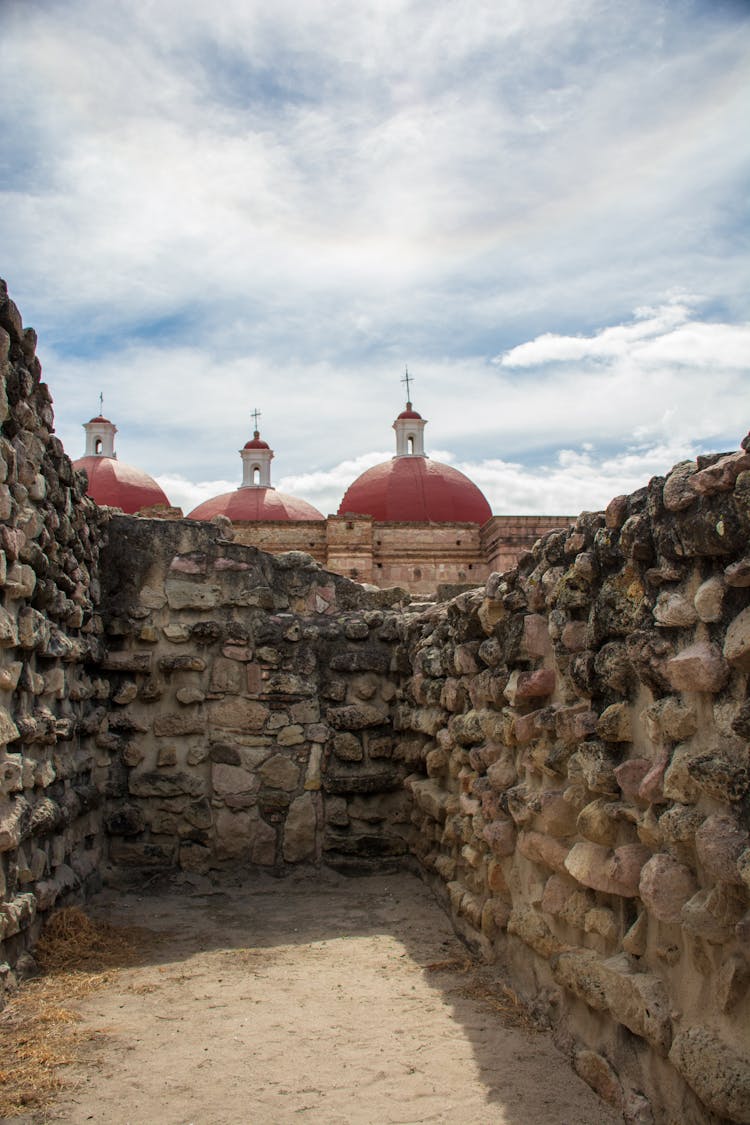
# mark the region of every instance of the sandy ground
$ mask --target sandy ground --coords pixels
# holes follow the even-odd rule
[[[507,1019],[466,985],[478,978],[463,970],[467,955],[429,891],[415,877],[405,874],[350,879],[326,872],[318,877],[258,878],[216,887],[200,876],[158,891],[144,887],[140,894],[106,891],[95,900],[93,913],[112,922],[143,926],[163,934],[139,965],[119,973],[111,984],[72,1006],[80,1012],[89,1041],[83,1063],[69,1075],[76,1085],[53,1106],[50,1120],[101,1125],[313,1125],[415,1125],[422,1122],[488,1125],[601,1125],[619,1120],[572,1071],[545,1033],[508,1028]],[[426,968],[441,962],[453,963],[449,969]]]

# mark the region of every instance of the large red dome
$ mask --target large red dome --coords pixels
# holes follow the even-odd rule
[[[169,507],[170,503],[165,493],[153,478],[143,471],[108,456],[91,455],[84,456],[73,462],[75,470],[86,472],[88,480],[87,494],[101,505],[121,508],[126,514],[133,514],[142,509],[160,505]]]
[[[348,513],[368,515],[381,522],[470,522],[482,525],[493,515],[488,502],[478,487],[461,472],[447,465],[422,456],[402,456],[375,466],[365,471],[348,489],[339,508],[339,516]]]
[[[199,505],[189,514],[188,518],[200,520],[209,520],[218,515],[224,515],[233,522],[254,521],[278,521],[323,520],[324,516],[312,505],[303,500],[277,491],[269,487],[241,487],[233,491],[212,498]]]

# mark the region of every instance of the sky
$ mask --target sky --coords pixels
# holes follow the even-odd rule
[[[100,409],[116,423],[118,458],[149,471],[183,510],[241,483],[240,447],[252,436],[252,410],[274,452],[273,484],[332,513],[359,472],[395,454],[394,418],[405,404],[404,371],[408,364],[414,405],[427,420],[427,453],[464,471],[482,488],[496,514],[570,514],[598,508],[699,452],[735,449],[750,427],[750,203],[750,0],[274,0],[221,0],[0,0],[0,103],[4,111],[0,165],[0,275],[39,340],[38,353],[55,402],[57,432],[72,458],[83,454],[83,424]]]

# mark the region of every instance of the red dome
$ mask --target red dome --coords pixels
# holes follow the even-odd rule
[[[98,504],[121,508],[125,513],[133,514],[141,509],[158,505],[169,506],[169,500],[157,482],[145,472],[110,457],[89,455],[74,461],[73,465],[76,470],[86,472],[88,479],[87,492]]]
[[[225,515],[233,522],[258,521],[275,521],[324,520],[323,516],[315,507],[303,500],[265,487],[241,487],[231,492],[214,497],[200,504],[189,514],[188,518],[199,520],[209,520],[218,515]]]
[[[419,456],[403,456],[375,466],[364,472],[348,489],[339,508],[339,514],[352,513],[369,515],[380,522],[470,522],[482,525],[492,516],[490,506],[479,488],[463,474],[450,466]]]
[[[254,438],[246,443],[244,447],[246,449],[270,449],[269,445],[264,441],[258,438]]]
[[[422,420],[422,416],[417,412],[411,409],[406,409],[398,415],[398,419],[415,419]]]

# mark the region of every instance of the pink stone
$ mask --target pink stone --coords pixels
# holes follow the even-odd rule
[[[586,622],[582,621],[576,621],[574,622],[568,622],[563,629],[561,640],[564,647],[570,652],[578,652],[587,649],[587,632],[588,626]]]
[[[619,495],[611,500],[605,511],[605,526],[612,530],[619,530],[622,526],[627,518],[628,514],[628,497],[625,495]]]
[[[555,916],[563,911],[575,889],[575,885],[567,875],[552,875],[546,882],[541,902],[542,912]]]
[[[673,859],[665,853],[657,853],[642,868],[640,880],[639,893],[648,911],[661,922],[679,922],[682,908],[685,904],[698,890],[698,885],[691,870]]]
[[[444,685],[441,696],[441,703],[447,710],[456,713],[460,712],[463,708],[466,702],[466,693],[464,688],[460,681],[454,678],[448,678]]]
[[[466,645],[457,645],[454,651],[453,656],[454,669],[460,675],[473,675],[477,673],[478,667],[474,653],[470,647]]]
[[[533,699],[548,697],[554,689],[556,680],[555,674],[552,669],[540,669],[536,671],[517,671],[513,672],[505,688],[505,695],[509,702],[514,705]]]
[[[714,464],[696,473],[691,479],[691,483],[696,492],[703,494],[711,494],[722,491],[728,491],[732,489],[739,473],[750,468],[750,453],[741,450],[722,457]]]
[[[704,869],[717,881],[742,886],[743,881],[739,873],[737,862],[739,856],[748,845],[748,832],[742,828],[738,821],[730,815],[720,813],[709,816],[695,833],[695,843],[697,858]]]
[[[642,758],[634,758],[626,761],[614,769],[614,774],[624,797],[629,800],[636,800],[638,793],[639,787],[651,768],[652,764],[649,760]]]
[[[559,873],[565,873],[565,861],[569,850],[567,846],[552,838],[535,831],[523,831],[518,835],[517,850],[528,859]]]
[[[708,642],[702,641],[689,646],[667,662],[666,672],[672,686],[678,690],[718,693],[727,684],[730,671],[729,666],[717,646]]]
[[[599,717],[596,712],[589,710],[581,712],[573,717],[572,724],[572,733],[575,741],[585,740],[590,735],[596,733]]]
[[[485,826],[482,832],[482,837],[490,847],[494,855],[500,858],[512,855],[515,849],[516,835],[516,828],[511,820],[496,820]]]
[[[499,792],[503,792],[515,784],[517,777],[517,773],[515,764],[512,754],[507,753],[488,767],[487,773],[487,777],[494,790]]]
[[[723,652],[724,656],[730,663],[744,671],[750,671],[750,608],[746,608],[733,619],[727,631]]]
[[[250,569],[250,564],[223,557],[215,559],[214,566],[214,571],[246,571]]]
[[[656,759],[644,777],[638,792],[638,798],[647,803],[664,803],[664,778],[670,759],[670,753],[668,748],[661,748]]]
[[[539,736],[540,730],[538,723],[538,718],[541,712],[537,710],[527,714],[515,716],[514,723],[514,733],[516,741],[520,744],[524,744]]]
[[[598,717],[597,713],[592,711],[587,703],[583,703],[561,708],[555,714],[555,727],[558,738],[565,742],[579,741],[582,736],[576,732],[579,727],[577,721],[578,717],[584,715],[589,716],[588,722],[592,723],[589,733],[594,733]]]
[[[745,587],[750,586],[750,557],[746,557],[726,567],[724,572],[726,579],[728,585],[732,587]]]
[[[526,655],[534,657],[543,657],[550,647],[550,639],[547,618],[538,614],[530,614],[523,617],[523,632],[522,649]]]
[[[636,897],[639,892],[639,879],[641,870],[651,853],[647,848],[639,844],[624,845],[612,851],[600,845],[588,842],[582,842],[573,846],[565,862],[565,869],[581,884],[604,893],[616,894],[625,897]]]
[[[200,556],[196,558],[178,555],[174,557],[170,565],[170,571],[174,571],[189,574],[204,574],[206,571],[206,561],[204,557]]]

